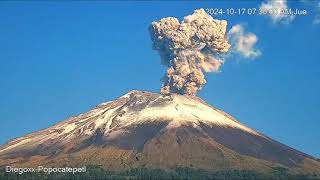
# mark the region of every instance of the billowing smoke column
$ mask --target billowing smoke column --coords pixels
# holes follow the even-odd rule
[[[214,19],[202,9],[195,10],[193,14],[185,17],[181,24],[178,19],[171,17],[164,18],[157,22],[152,22],[150,28],[150,32],[153,43],[153,48],[158,51],[162,59],[162,63],[168,67],[166,75],[163,79],[164,83],[161,89],[161,94],[177,93],[179,94],[196,95],[197,91],[201,89],[206,82],[204,72],[218,72],[223,61],[219,59],[222,53],[226,53],[231,48],[226,38],[226,31],[227,21]]]

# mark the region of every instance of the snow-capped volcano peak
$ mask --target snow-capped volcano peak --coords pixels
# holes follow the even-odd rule
[[[318,168],[318,164],[312,157],[291,148],[269,138],[245,126],[226,113],[209,105],[198,97],[174,94],[164,96],[160,94],[133,90],[115,100],[102,103],[88,112],[68,119],[48,128],[16,139],[0,147],[0,167],[7,164],[23,164],[27,165],[34,164],[56,164],[68,162],[70,164],[102,164],[109,168],[119,168],[132,166],[143,167],[147,165],[151,167],[162,168],[170,168],[174,166],[181,166],[181,161],[186,164],[195,163],[208,169],[223,168],[223,163],[241,164],[250,162],[251,166],[246,167],[247,169],[258,167],[269,168],[270,164],[265,162],[279,163],[286,166],[295,166],[302,167],[305,159]],[[222,161],[220,165],[213,166],[209,163]],[[146,160],[138,162],[139,157]],[[242,165],[237,168],[244,169]],[[124,158],[119,162],[120,157]]]
[[[75,117],[70,118],[44,130],[30,134],[21,138],[16,139],[0,150],[0,153],[14,149],[21,148],[30,148],[35,147],[40,144],[48,143],[52,141],[61,144],[66,144],[74,138],[87,138],[94,135],[98,129],[101,130],[106,138],[115,138],[124,133],[131,133],[123,129],[128,129],[128,127],[150,122],[155,121],[168,123],[167,128],[176,128],[185,125],[196,127],[201,123],[232,128],[237,128],[252,134],[260,136],[260,134],[249,128],[241,124],[229,115],[208,105],[200,98],[175,94],[169,96],[165,96],[154,93],[133,90],[122,96],[116,100],[105,102],[100,104],[90,111]]]
[[[120,120],[126,124],[146,122],[151,120],[156,121],[158,120],[163,121],[169,121],[169,126],[171,127],[184,125],[191,124],[195,126],[199,125],[199,121],[208,124],[214,124],[220,126],[224,126],[232,128],[238,128],[253,134],[258,135],[258,133],[244,126],[237,121],[229,115],[221,111],[210,106],[203,101],[199,98],[190,96],[183,95],[173,94],[169,96],[163,96],[156,94],[135,91],[127,94],[126,96],[130,96],[127,107],[123,108],[124,113]]]

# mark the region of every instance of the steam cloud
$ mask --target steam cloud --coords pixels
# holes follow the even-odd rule
[[[267,0],[266,2],[261,4],[260,9],[260,10],[265,11],[276,10],[279,12],[277,13],[267,13],[266,15],[270,16],[271,18],[273,23],[278,23],[280,22],[285,23],[289,23],[296,17],[293,15],[281,14],[280,11],[283,10],[288,9],[287,0]]]
[[[229,30],[228,34],[228,38],[231,43],[233,48],[232,48],[234,52],[246,58],[250,58],[253,59],[261,55],[261,53],[259,50],[255,49],[254,50],[254,45],[257,43],[258,39],[258,37],[254,34],[250,32],[249,33],[245,33],[245,30],[243,26],[239,24],[236,25],[235,25]]]
[[[224,53],[228,52],[231,46],[226,37],[226,33],[227,21],[214,19],[202,9],[195,10],[193,14],[185,17],[181,24],[178,19],[171,17],[164,18],[157,22],[152,22],[150,29],[151,38],[153,42],[153,49],[158,50],[162,60],[162,63],[168,67],[167,72],[163,80],[164,83],[161,89],[162,94],[176,93],[181,94],[185,94],[194,96],[206,83],[204,72],[218,72],[223,62],[220,57]]]

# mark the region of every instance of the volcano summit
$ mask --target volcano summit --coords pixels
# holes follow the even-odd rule
[[[0,147],[0,166],[4,167],[9,165],[22,167],[45,166],[57,166],[66,165],[71,166],[98,165],[107,170],[116,171],[126,171],[134,168],[157,169],[168,171],[181,167],[200,169],[211,173],[229,170],[243,170],[266,174],[275,173],[277,168],[282,168],[291,174],[310,174],[316,177],[320,174],[320,162],[308,155],[291,148],[245,126],[228,114],[209,105],[198,97],[174,94],[166,95],[141,91],[131,91],[118,99],[100,104],[90,111],[68,119],[48,128],[16,139]]]

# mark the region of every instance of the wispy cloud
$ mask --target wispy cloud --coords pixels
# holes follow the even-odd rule
[[[262,11],[266,11],[270,12],[265,14],[270,17],[273,23],[289,23],[296,17],[293,15],[289,15],[281,13],[281,10],[287,9],[288,8],[287,1],[285,0],[267,0],[267,1],[262,3],[260,7],[260,10]]]
[[[234,52],[243,56],[246,58],[250,58],[252,59],[257,57],[261,55],[261,54],[260,50],[254,48],[254,47],[258,40],[258,37],[254,34],[250,32],[249,33],[245,33],[245,29],[244,29],[243,25],[237,24],[238,25],[234,25],[229,31],[228,34],[228,38],[230,41],[232,45],[232,49]]]
[[[316,11],[317,13],[313,21],[313,24],[316,25],[320,24],[320,2],[318,2],[316,6]]]

